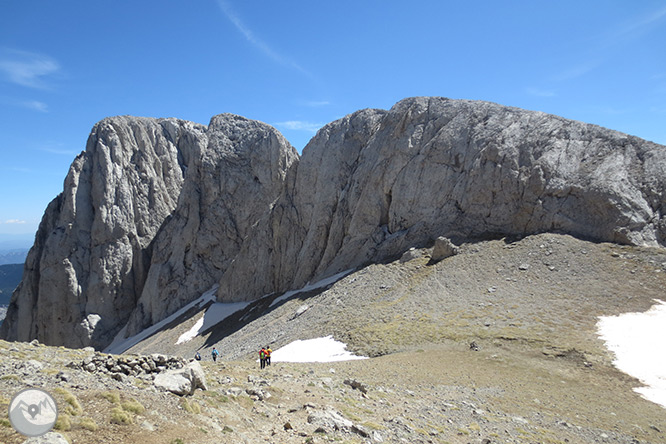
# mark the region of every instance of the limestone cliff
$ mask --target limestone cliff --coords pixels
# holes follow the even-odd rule
[[[104,347],[125,326],[122,334],[132,334],[162,319],[217,283],[219,301],[252,300],[269,293],[285,291],[347,269],[393,257],[411,247],[431,244],[439,235],[462,239],[501,234],[523,235],[551,230],[611,242],[658,246],[666,245],[666,148],[625,134],[555,116],[487,103],[436,98],[414,98],[401,101],[390,110],[362,110],[324,126],[305,148],[301,158],[276,130],[264,124],[228,114],[214,117],[208,127],[173,119],[112,118],[95,125],[86,149],[73,163],[61,194],[49,205],[26,263],[23,281],[13,296],[8,315],[0,330],[4,338],[23,340],[35,338],[49,344]]]
[[[254,232],[220,282],[219,297],[223,300],[251,300],[272,290],[283,291],[344,270],[397,255],[412,246],[431,244],[439,235],[466,239],[495,234],[522,235],[552,231],[598,240],[639,245],[665,246],[666,240],[666,148],[625,134],[546,114],[501,106],[491,103],[430,98],[414,98],[401,101],[389,111],[363,110],[323,127],[303,151],[302,158],[285,194]]]

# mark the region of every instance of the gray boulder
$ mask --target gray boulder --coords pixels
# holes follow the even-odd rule
[[[153,383],[158,389],[170,392],[181,396],[192,395],[197,388],[201,388],[203,390],[207,390],[207,386],[205,376],[203,369],[199,363],[195,361],[180,369],[168,371],[158,374],[154,379]]]
[[[163,319],[208,289],[219,280],[252,227],[281,193],[287,170],[299,155],[276,130],[267,125],[237,116],[226,114],[214,117],[208,127],[180,120],[116,117],[103,120],[93,128],[85,151],[76,158],[65,181],[64,191],[47,208],[26,263],[23,280],[13,296],[5,321],[0,328],[0,336],[10,340],[38,339],[45,344],[102,348],[109,344],[124,326],[123,337],[130,336]]]
[[[350,431],[353,425],[352,421],[345,418],[338,412],[330,408],[325,408],[327,409],[313,411],[308,416],[307,421],[309,424],[339,431]]]
[[[435,263],[452,256],[458,254],[459,248],[449,239],[445,237],[441,236],[436,239],[431,255],[431,262]]]

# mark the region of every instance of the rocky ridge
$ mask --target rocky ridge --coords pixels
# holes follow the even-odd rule
[[[665,203],[666,151],[662,146],[617,132],[545,114],[487,103],[439,98],[411,98],[399,102],[390,110],[362,110],[323,127],[299,156],[277,131],[264,124],[228,114],[214,117],[208,127],[174,119],[110,118],[95,125],[86,149],[73,163],[62,194],[49,205],[25,267],[24,280],[14,295],[0,335],[11,340],[38,339],[45,343],[102,348],[117,336],[132,335],[172,313],[218,283],[219,301],[250,301],[272,293],[277,294],[337,273],[398,257],[411,248],[431,245],[437,237],[446,236],[459,242],[485,236],[561,232],[596,240],[635,245],[663,246],[666,241]]]

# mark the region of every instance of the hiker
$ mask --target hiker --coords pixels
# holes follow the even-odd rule
[[[215,347],[214,347],[211,353],[213,361],[215,362],[219,353]]]
[[[199,352],[197,351],[195,355],[195,360],[199,361],[201,360],[201,356]]]
[[[265,357],[266,365],[270,366],[271,364],[271,355],[272,351],[269,345],[265,349]]]
[[[265,368],[266,364],[266,349],[262,347],[259,353],[260,361],[260,368],[263,369]]]

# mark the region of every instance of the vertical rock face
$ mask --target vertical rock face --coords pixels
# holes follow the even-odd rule
[[[85,151],[75,159],[65,180],[64,191],[47,208],[25,267],[23,281],[14,295],[0,334],[10,340],[39,339],[43,343],[80,347],[91,345],[100,348],[108,344],[125,324],[129,333],[162,319],[218,280],[259,214],[266,213],[283,185],[286,169],[299,156],[280,134],[269,126],[233,115],[221,115],[212,119],[209,127],[179,120],[118,117],[103,120],[93,128]]]
[[[0,334],[7,339],[36,339],[49,344],[104,347],[117,335],[131,335],[168,316],[217,283],[219,301],[253,300],[268,293],[286,291],[351,268],[396,257],[411,247],[430,245],[439,237],[466,239],[490,235],[519,235],[555,231],[603,241],[656,246],[666,245],[666,148],[625,134],[553,116],[488,103],[431,98],[412,98],[399,102],[390,110],[362,110],[324,126],[306,147],[301,158],[277,131],[265,124],[227,114],[214,117],[208,127],[173,119],[110,118],[95,125],[85,152],[76,158],[65,181],[64,192],[49,205],[26,263],[23,282],[14,294]]]
[[[146,250],[166,216],[174,210],[183,182],[183,174],[190,160],[193,143],[204,136],[204,127],[173,119],[158,120],[129,117],[117,117],[103,120],[93,127],[86,149],[73,163],[65,180],[64,191],[48,207],[38,231],[35,243],[26,262],[23,281],[12,298],[9,321],[2,324],[2,335],[8,339],[25,340],[36,338],[43,342],[77,347],[105,343],[114,335],[118,325],[135,306],[137,288],[141,290],[147,269]]]
[[[261,217],[269,212],[273,203],[282,192],[288,168],[298,159],[298,153],[275,129],[262,123],[227,114],[213,117],[207,131],[208,141],[188,169],[177,207],[173,214],[164,224],[154,243],[152,258],[145,285],[127,328],[126,334],[131,335],[164,318],[209,289],[217,282],[233,260],[253,227]]]
[[[666,244],[666,148],[619,132],[550,115],[481,102],[457,101],[440,98],[413,98],[399,102],[389,112],[365,109],[324,127],[305,149],[290,189],[261,225],[274,228],[268,234],[260,227],[250,237],[251,247],[244,248],[220,282],[219,297],[223,300],[250,300],[272,291],[283,291],[353,267],[394,257],[412,246],[431,244],[439,236],[471,238],[493,234],[523,235],[548,231],[564,232],[596,240],[645,245]],[[257,251],[272,251],[259,268],[255,267]]]

